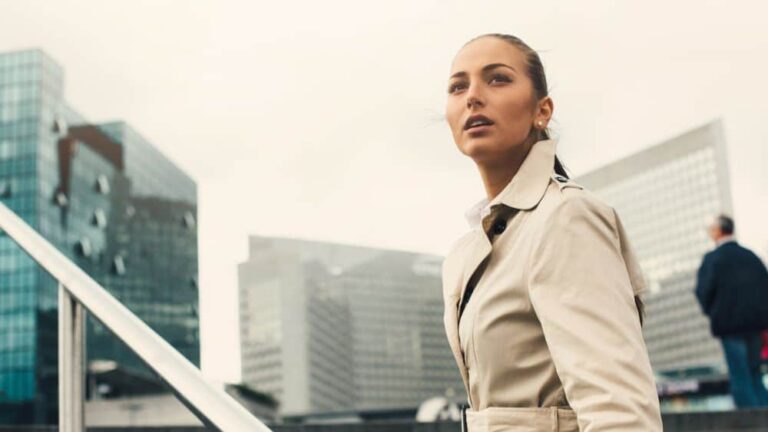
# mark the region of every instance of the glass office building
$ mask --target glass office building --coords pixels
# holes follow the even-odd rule
[[[281,415],[299,415],[340,411],[357,411],[414,408],[428,398],[445,394],[448,388],[459,394],[463,392],[463,386],[452,355],[448,347],[442,321],[441,258],[422,254],[299,240],[252,236],[250,240],[250,257],[239,265],[240,314],[243,381],[257,389],[273,394],[281,402]]]
[[[0,200],[80,266],[195,364],[199,364],[197,271],[196,186],[192,180],[124,122],[92,126],[63,100],[63,69],[40,49],[0,54]],[[31,260],[6,236],[0,236],[0,424],[49,423],[57,421],[57,283]],[[114,360],[126,367],[148,372],[137,358],[99,324],[88,320],[87,358]]]
[[[579,177],[576,181],[593,191],[616,209],[621,218],[644,271],[650,288],[644,299],[647,305],[647,318],[643,329],[654,371],[661,373],[701,369],[719,373],[726,370],[719,342],[710,335],[708,319],[702,314],[694,293],[696,274],[702,258],[713,246],[707,236],[706,227],[715,215],[721,212],[732,214],[732,209],[726,152],[721,123],[717,121],[703,126]]]

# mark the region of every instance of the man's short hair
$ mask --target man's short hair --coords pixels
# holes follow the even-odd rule
[[[725,214],[721,214],[717,216],[716,221],[717,226],[719,227],[722,233],[728,235],[732,235],[734,231],[734,222],[732,218]]]

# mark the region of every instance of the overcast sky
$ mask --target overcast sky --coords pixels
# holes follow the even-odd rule
[[[559,153],[574,174],[581,174],[717,118],[723,119],[728,149],[735,214],[741,241],[764,255],[768,248],[767,205],[768,33],[765,28],[768,5],[761,1],[465,1],[410,0],[297,2],[144,0],[118,1],[78,1],[0,0],[0,51],[40,46],[66,69],[65,95],[70,104],[94,122],[121,119],[131,124],[195,179],[199,188],[202,363],[204,372],[213,380],[239,380],[236,264],[246,259],[248,234],[287,236],[441,254],[466,227],[462,212],[485,193],[473,164],[457,152],[442,116],[449,65],[455,52],[469,37],[488,32],[512,33],[523,38],[543,56],[555,105],[555,133],[560,136]]]

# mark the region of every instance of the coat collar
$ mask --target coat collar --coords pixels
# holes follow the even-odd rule
[[[519,210],[529,210],[538,205],[545,193],[554,169],[554,164],[556,140],[551,139],[537,142],[533,145],[520,168],[508,185],[495,197],[489,203],[490,208],[500,203]]]
[[[537,142],[530,150],[519,170],[507,186],[490,202],[485,198],[476,203],[466,211],[465,218],[472,229],[479,227],[484,218],[491,213],[491,207],[501,204],[520,210],[529,210],[537,205],[543,197],[552,174],[554,165],[555,150],[557,142],[551,139]]]

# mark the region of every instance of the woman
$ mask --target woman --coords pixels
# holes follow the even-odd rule
[[[643,288],[642,277],[616,213],[569,178],[555,154],[555,143],[545,131],[553,113],[553,101],[548,95],[544,69],[537,54],[514,36],[491,34],[471,40],[456,54],[449,79],[446,116],[458,149],[476,163],[488,197],[470,209],[467,215],[473,230],[454,243],[444,263],[443,274],[446,332],[464,381],[470,406],[463,417],[464,426],[471,432],[524,431],[662,431],[660,413],[652,371],[641,331],[642,310],[638,295]]]

